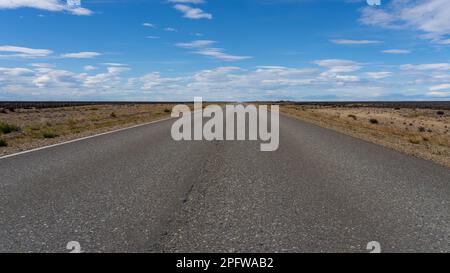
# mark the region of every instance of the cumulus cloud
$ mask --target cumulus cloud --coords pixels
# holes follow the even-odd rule
[[[71,1],[53,0],[0,0],[0,9],[9,9],[28,8],[32,8],[50,11],[57,12],[66,11],[75,15],[90,15],[94,13],[91,10],[81,7],[81,1],[77,1],[69,0]]]
[[[305,100],[339,99],[343,100],[388,98],[392,93],[399,94],[405,98],[412,94],[425,98],[446,99],[448,95],[450,84],[449,68],[442,64],[423,64],[398,66],[399,71],[365,71],[370,68],[356,61],[336,59],[315,60],[305,67],[289,67],[274,65],[265,65],[252,68],[244,68],[237,66],[222,66],[174,76],[168,76],[158,72],[152,72],[137,76],[131,76],[124,74],[131,69],[124,64],[105,63],[106,67],[98,68],[94,71],[91,66],[85,66],[85,72],[78,73],[50,67],[31,66],[27,67],[0,68],[0,97],[4,98],[13,94],[27,95],[28,98],[45,99],[53,98],[68,99],[96,99],[139,100],[190,100],[195,96],[201,96],[209,100],[278,100],[282,99]],[[400,80],[385,80],[396,75]]]

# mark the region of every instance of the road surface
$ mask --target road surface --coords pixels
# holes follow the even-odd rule
[[[366,252],[367,242],[378,241],[385,252],[450,251],[450,169],[288,117],[280,116],[280,148],[275,152],[260,152],[260,142],[240,141],[210,142],[202,141],[176,142],[171,139],[170,130],[173,119],[20,155],[0,160],[0,252],[68,252],[65,245],[70,241],[78,241],[84,252]]]

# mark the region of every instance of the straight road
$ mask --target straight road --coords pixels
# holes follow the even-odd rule
[[[169,134],[173,119],[20,155],[0,160],[0,252],[68,252],[65,245],[70,241],[79,241],[84,252],[366,252],[367,242],[379,241],[384,252],[403,252],[422,251],[433,252],[450,251],[450,169],[294,119],[280,116],[280,148],[274,152],[260,152],[260,143],[247,141],[202,141],[174,142]]]

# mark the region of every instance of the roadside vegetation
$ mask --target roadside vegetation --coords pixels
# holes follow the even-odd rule
[[[20,131],[21,129],[21,128],[15,125],[6,123],[4,122],[0,122],[0,133],[4,134],[8,134],[14,132]]]
[[[399,108],[399,107],[388,108],[337,106],[303,105],[282,104],[280,107],[281,112],[312,123],[369,141],[406,153],[429,160],[432,160],[440,164],[450,167],[450,110],[416,109],[412,107]]]
[[[107,131],[164,118],[170,115],[173,105],[169,104],[140,104],[118,105],[110,104],[112,105],[98,105],[74,106],[47,108],[3,108],[0,111],[0,155],[3,155],[15,152],[52,144]]]

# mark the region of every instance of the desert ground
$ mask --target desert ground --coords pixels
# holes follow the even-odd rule
[[[91,105],[62,107],[42,108],[31,107],[23,108],[15,108],[11,107],[5,108],[0,107],[0,155],[4,155],[40,147],[108,131],[164,118],[170,115],[173,104],[125,104],[121,105],[113,104],[104,104],[100,105]]]
[[[361,105],[356,106],[348,105],[311,105],[289,104],[280,104],[280,111],[285,114],[331,129],[362,139],[412,155],[432,161],[450,167],[450,110],[446,109],[433,108],[397,107],[377,107]]]

